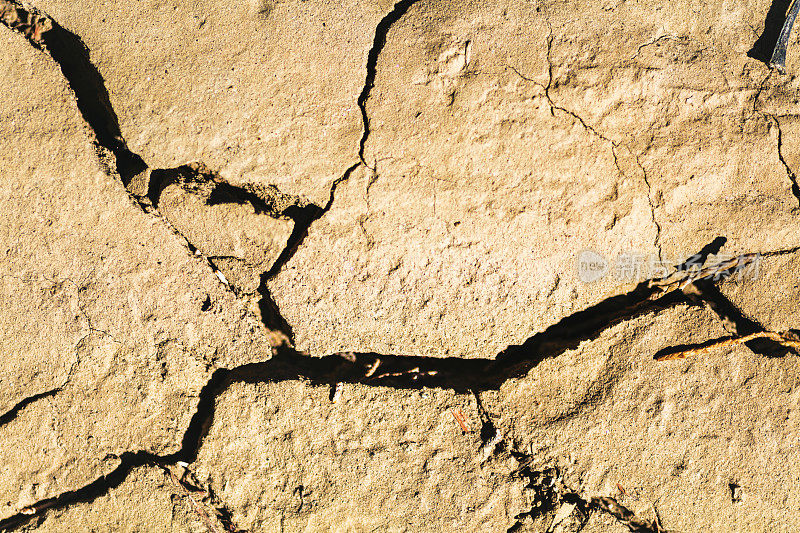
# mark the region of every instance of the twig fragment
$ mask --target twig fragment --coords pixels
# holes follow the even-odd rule
[[[800,351],[800,337],[795,330],[791,330],[783,332],[762,331],[742,336],[734,337],[724,337],[712,340],[687,349],[681,349],[677,351],[663,351],[658,353],[653,357],[657,361],[663,361],[683,359],[690,357],[707,354],[714,349],[734,346],[748,342],[757,339],[769,339],[795,352]]]
[[[730,259],[713,264],[705,268],[699,269],[682,268],[663,278],[650,280],[647,284],[651,287],[660,289],[663,294],[675,290],[682,290],[692,283],[703,280],[711,280],[715,281],[729,277],[734,274],[742,275],[747,267],[756,268],[764,255],[758,253],[749,253],[737,256]]]
[[[451,413],[460,426],[462,430],[466,433],[471,433],[471,430],[466,423],[466,421],[462,411],[459,409],[451,409]]]
[[[42,34],[52,29],[52,21],[46,16],[34,10],[27,10],[17,3],[7,0],[0,0],[0,22],[12,29],[21,33],[37,47],[42,47]]]

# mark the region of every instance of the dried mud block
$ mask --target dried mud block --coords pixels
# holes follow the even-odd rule
[[[145,214],[128,198],[121,184],[102,172],[92,149],[92,140],[57,66],[18,35],[4,30],[0,66],[4,120],[0,122],[0,165],[4,169],[0,192],[0,243],[0,315],[2,319],[3,376],[0,382],[0,407],[6,415],[0,433],[0,452],[4,466],[0,505],[0,518],[15,513],[32,498],[46,498],[87,483],[110,469],[108,457],[130,450],[175,451],[196,403],[196,396],[214,367],[267,359],[272,354],[268,334],[256,317],[219,282],[205,262],[191,255],[180,239],[160,220]]]
[[[285,193],[301,195],[318,205],[325,205],[331,183],[358,159],[358,146],[362,131],[362,117],[356,101],[364,83],[367,52],[372,44],[375,26],[391,5],[384,2],[236,2],[223,6],[211,1],[135,2],[99,2],[83,5],[57,0],[46,0],[36,5],[83,39],[105,81],[127,143],[154,168],[170,168],[200,159],[230,182],[275,184]]]
[[[241,528],[254,531],[356,530],[391,529],[423,531],[452,529],[505,531],[516,513],[525,509],[521,482],[509,480],[510,466],[502,461],[480,464],[478,451],[481,444],[475,402],[470,398],[443,391],[404,392],[358,386],[345,386],[338,402],[330,402],[327,388],[288,382],[275,384],[235,385],[218,398],[214,423],[196,461],[198,477],[209,484],[233,511],[234,522]],[[471,433],[463,432],[452,414],[453,409],[462,409]]]
[[[259,214],[252,204],[246,203],[239,205],[233,202],[211,205],[207,198],[189,193],[177,185],[170,185],[162,192],[158,206],[160,211],[180,233],[205,256],[209,257],[236,289],[248,293],[254,293],[259,287],[261,274],[269,270],[286,246],[293,227],[292,221],[274,218],[267,214]]]

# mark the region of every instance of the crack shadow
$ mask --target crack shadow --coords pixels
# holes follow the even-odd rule
[[[52,58],[59,66],[75,96],[78,108],[82,116],[94,132],[98,143],[113,153],[116,158],[117,171],[126,188],[135,175],[145,170],[147,166],[140,156],[129,150],[123,138],[117,116],[111,104],[109,95],[103,77],[91,61],[88,49],[80,38],[51,19],[52,29],[43,33],[42,40]]]
[[[748,52],[747,56],[762,62],[766,65],[769,66],[773,51],[776,45],[785,20],[787,11],[791,3],[791,0],[774,0],[766,16],[763,32]]]
[[[90,52],[80,37],[66,29],[44,13],[32,6],[24,5],[16,0],[1,0],[0,5],[0,21],[11,29],[22,33],[35,48],[46,51],[59,67],[74,95],[79,112],[95,134],[96,145],[111,152],[116,158],[116,170],[126,188],[134,176],[145,170],[147,166],[141,157],[128,149],[121,132],[118,118],[111,104],[109,95],[103,77],[90,60]]]
[[[719,317],[725,329],[734,336],[739,337],[766,331],[763,325],[748,317],[729,300],[711,280],[699,280],[694,283],[698,293],[685,292],[689,298],[698,298]],[[744,343],[750,350],[759,355],[770,357],[784,357],[793,351],[773,340],[766,338],[757,338]]]
[[[696,343],[677,344],[660,350],[654,354],[653,359],[657,361],[662,361],[676,359],[684,359],[687,353],[695,353],[704,352],[712,348],[720,346],[733,346],[740,342],[740,336],[727,336]],[[762,337],[742,343],[753,351],[766,352],[767,357],[785,356],[791,353],[798,354],[798,352],[792,348],[786,347],[766,337]],[[771,344],[767,344],[763,345],[753,344],[756,340],[769,340]],[[781,351],[780,353],[772,346],[778,344]],[[789,330],[792,332],[797,330]]]
[[[292,231],[283,249],[269,269],[261,273],[258,287],[256,291],[260,295],[259,306],[262,321],[267,328],[282,332],[293,344],[294,334],[291,326],[279,312],[278,307],[268,289],[268,280],[279,272],[282,267],[290,260],[308,233],[309,227],[327,211],[331,205],[337,179],[331,191],[331,198],[326,206],[322,208],[312,203],[307,204],[298,198],[283,194],[274,186],[245,185],[240,187],[228,183],[217,174],[197,162],[170,169],[152,170],[146,196],[155,210],[158,208],[163,191],[171,185],[179,185],[186,193],[197,195],[205,199],[205,203],[210,206],[230,204],[252,206],[256,215],[265,215],[275,218],[291,219],[294,223]],[[355,167],[351,167],[341,179],[346,179]]]
[[[284,334],[290,342],[294,345],[295,339],[293,328],[282,315],[277,304],[268,289],[267,282],[268,280],[267,273],[262,273],[259,286],[257,290],[260,296],[258,304],[262,323],[269,329],[275,330]]]
[[[146,196],[153,208],[158,209],[163,190],[172,185],[177,185],[189,194],[195,194],[205,199],[205,203],[210,206],[231,204],[252,206],[257,215],[263,214],[275,218],[289,219],[293,221],[293,228],[285,246],[269,269],[261,274],[257,291],[260,295],[259,307],[263,323],[269,328],[282,332],[294,343],[294,336],[291,326],[281,315],[276,304],[269,291],[268,281],[280,272],[283,267],[294,255],[306,237],[312,224],[326,213],[332,206],[337,188],[340,183],[347,180],[361,164],[360,162],[351,166],[332,184],[327,202],[323,207],[280,192],[275,186],[248,185],[238,186],[226,182],[223,178],[200,163],[192,163],[169,169],[158,169],[151,171]]]
[[[118,456],[119,466],[84,486],[38,502],[0,521],[0,530],[13,529],[42,518],[48,510],[94,501],[122,483],[133,469],[142,466],[194,462],[214,420],[217,398],[234,383],[258,383],[291,380],[304,380],[312,384],[331,385],[344,382],[401,389],[446,388],[459,392],[495,390],[510,379],[521,377],[545,359],[556,357],[586,341],[593,339],[615,324],[677,305],[693,303],[680,288],[665,292],[646,280],[627,293],[610,297],[593,306],[569,316],[529,338],[523,344],[510,346],[494,358],[476,359],[444,358],[345,352],[319,357],[312,357],[287,346],[277,347],[271,360],[215,371],[200,392],[196,409],[181,440],[181,448],[172,454],[158,455],[144,451],[127,451]],[[148,169],[143,160],[127,148],[103,78],[90,60],[88,49],[79,37],[53,22],[51,29],[43,34],[42,39],[52,58],[57,62],[75,95],[80,113],[95,133],[99,145],[114,154],[118,172],[126,189],[136,174]],[[268,328],[273,321],[277,329],[286,329],[291,335],[291,328],[281,316],[267,289],[267,280],[287,262],[308,233],[308,227],[331,207],[336,186],[362,164],[370,126],[366,106],[377,75],[377,62],[391,28],[417,0],[399,0],[376,27],[373,45],[367,55],[365,83],[357,99],[364,128],[359,144],[359,162],[348,169],[332,186],[330,199],[325,207],[298,204],[277,210],[280,216],[295,219],[295,227],[283,252],[270,270],[262,274],[259,290],[262,296],[261,305]],[[208,203],[251,203],[258,212],[274,214],[276,208],[254,190],[230,185],[197,166],[185,165],[176,169],[153,170],[146,195],[156,209],[162,192],[168,184],[177,183],[206,197]],[[775,41],[782,27],[769,17],[783,16],[780,6],[789,0],[776,0],[769,12],[762,41],[775,24]],[[28,404],[57,391],[49,391],[23,400],[0,419],[11,420]],[[603,138],[579,117],[565,109],[557,108],[571,115],[588,129]]]
[[[331,186],[328,200],[324,206],[320,207],[315,204],[310,204],[302,207],[298,206],[293,206],[288,209],[286,214],[294,221],[294,227],[286,246],[270,269],[263,274],[259,290],[263,295],[268,291],[266,282],[279,273],[282,268],[293,256],[306,237],[312,224],[330,210],[333,204],[338,185],[348,180],[352,174],[362,163],[358,162],[346,169],[342,176],[336,179]]]
[[[276,382],[290,380],[303,380],[313,385],[334,385],[340,383],[355,383],[399,389],[444,388],[463,393],[497,389],[508,380],[521,377],[545,359],[556,357],[586,341],[597,338],[601,333],[616,324],[681,304],[698,304],[706,300],[686,289],[701,283],[703,297],[718,298],[712,290],[701,282],[719,274],[721,270],[712,268],[702,278],[687,278],[694,283],[682,286],[670,281],[665,289],[662,280],[644,280],[629,292],[607,298],[596,304],[566,317],[518,345],[511,345],[494,358],[472,359],[428,357],[345,352],[316,358],[285,345],[275,348],[270,360],[215,371],[200,392],[196,409],[181,440],[181,449],[171,454],[160,456],[144,451],[126,452],[119,456],[121,462],[110,474],[102,476],[85,486],[36,503],[7,518],[0,521],[0,530],[14,529],[42,517],[47,510],[95,500],[123,482],[132,469],[144,465],[164,465],[182,462],[190,464],[196,461],[203,441],[214,421],[217,398],[233,384]],[[738,332],[760,327],[757,323],[745,318],[729,301],[726,308],[723,301],[720,314],[733,322]],[[711,250],[721,242],[718,238],[700,252]]]
[[[41,399],[53,396],[62,390],[60,387],[27,397],[20,401],[9,410],[0,416],[0,427],[4,426],[16,418],[23,409],[29,405]]]
[[[359,143],[359,149],[358,153],[360,161],[367,166],[364,156],[366,142],[370,132],[370,122],[366,108],[366,104],[374,84],[377,73],[377,64],[378,58],[386,42],[390,27],[403,16],[417,0],[400,0],[394,4],[393,9],[383,17],[376,27],[373,44],[368,53],[366,67],[367,74],[363,88],[357,99],[357,104],[361,113],[363,125],[363,133]]]
[[[275,218],[282,216],[288,216],[284,213],[278,213],[275,205],[269,205],[264,198],[242,187],[235,186],[225,182],[218,182],[210,193],[206,201],[207,205],[212,206],[229,204],[244,205],[250,204],[254,208],[255,214],[266,214],[271,215]]]
[[[687,270],[695,266],[704,264],[710,255],[715,255],[719,253],[722,248],[727,242],[727,238],[723,236],[718,236],[702,248],[698,253],[691,256],[682,263],[675,267],[677,271]]]
[[[519,377],[545,359],[555,357],[600,333],[614,324],[647,313],[655,312],[688,301],[678,289],[658,297],[659,289],[644,281],[631,292],[609,298],[593,306],[572,315],[530,338],[521,345],[509,347],[494,359],[469,359],[387,355],[372,353],[339,353],[317,358],[285,346],[277,348],[274,356],[268,361],[215,371],[200,393],[197,408],[182,438],[181,449],[174,453],[162,456],[143,451],[126,452],[119,456],[121,462],[111,473],[102,476],[85,486],[36,503],[7,518],[0,521],[0,530],[15,529],[43,516],[48,510],[66,507],[78,503],[89,503],[121,484],[132,470],[138,466],[173,464],[179,461],[193,463],[214,420],[216,400],[233,383],[259,383],[302,379],[312,384],[359,383],[371,386],[384,386],[399,389],[419,389],[423,387],[446,388],[461,392],[497,389],[508,379]]]

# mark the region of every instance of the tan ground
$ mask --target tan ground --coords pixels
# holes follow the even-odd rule
[[[227,4],[202,0],[95,2],[0,0],[0,397],[0,531],[538,531],[800,531],[800,362],[792,350],[800,324],[800,191],[793,169],[800,168],[800,32],[791,37],[785,75],[748,56],[775,8],[767,1],[554,2],[251,0]],[[740,256],[744,275],[681,278],[675,267],[703,249],[706,267]],[[607,261],[595,280],[580,263],[588,258]],[[702,343],[692,357],[655,360]],[[638,262],[620,271],[624,257]]]

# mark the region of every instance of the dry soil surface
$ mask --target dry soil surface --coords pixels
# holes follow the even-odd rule
[[[126,1],[0,0],[0,531],[354,531],[718,532],[800,530],[800,193],[800,31],[791,37],[785,73],[767,65],[788,1],[552,1],[366,0]]]

